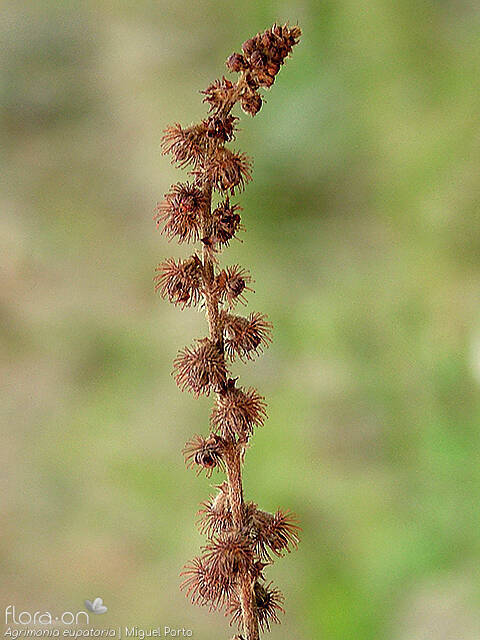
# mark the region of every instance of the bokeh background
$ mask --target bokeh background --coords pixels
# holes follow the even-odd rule
[[[78,611],[85,598],[102,597],[110,610],[95,625],[179,626],[192,629],[197,639],[229,637],[224,617],[190,605],[179,591],[179,571],[203,542],[194,525],[195,511],[214,483],[185,469],[180,450],[192,433],[206,431],[210,402],[180,393],[169,374],[177,350],[206,332],[205,320],[197,311],[179,311],[153,294],[154,265],[166,257],[184,255],[187,249],[165,243],[152,222],[152,210],[172,183],[185,178],[158,151],[162,128],[176,120],[186,125],[204,116],[199,90],[224,72],[224,60],[243,40],[277,21],[299,22],[304,38],[279,75],[258,117],[243,117],[237,146],[254,157],[254,180],[239,199],[247,231],[224,258],[248,266],[257,282],[248,309],[268,312],[275,326],[275,342],[260,361],[235,369],[244,384],[258,386],[269,402],[270,420],[253,440],[245,468],[245,495],[267,509],[292,508],[301,517],[304,538],[299,551],[276,563],[267,574],[285,591],[287,616],[270,638],[345,640],[477,640],[480,636],[480,429],[480,329],[478,304],[480,289],[480,185],[479,4],[469,0],[332,0],[295,2],[243,1],[3,2],[0,20],[1,128],[1,334],[2,338],[0,620],[5,603],[23,610]]]

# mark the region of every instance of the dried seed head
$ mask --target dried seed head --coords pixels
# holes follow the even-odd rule
[[[207,338],[198,340],[198,345],[192,348],[188,347],[181,351],[174,361],[174,369],[175,379],[179,387],[183,390],[187,390],[197,395],[204,394],[208,395],[213,388],[214,390],[220,388],[224,382],[226,373],[225,363],[221,352],[216,344]]]
[[[225,344],[225,351],[232,360],[237,355],[242,359],[252,359],[255,355],[259,355],[272,341],[271,334],[272,324],[266,320],[267,316],[258,312],[252,313],[247,317],[236,316],[223,312],[222,317],[223,321]]]
[[[226,60],[226,65],[229,70],[233,72],[239,72],[244,70],[248,68],[247,62],[243,55],[238,53],[234,53]]]
[[[214,284],[214,291],[220,303],[224,303],[231,309],[239,299],[244,305],[247,302],[243,292],[250,291],[254,291],[246,284],[253,282],[249,272],[238,265],[234,265],[224,269],[216,276]]]
[[[223,606],[230,599],[233,592],[234,584],[232,576],[219,578],[215,570],[205,557],[196,557],[191,563],[186,565],[184,570],[180,576],[186,576],[180,587],[192,601],[192,603],[202,606],[209,606],[210,610],[215,610]]]
[[[254,592],[259,626],[263,632],[270,631],[271,622],[280,623],[278,612],[284,613],[282,606],[284,598],[281,592],[277,589],[271,586],[271,581],[268,585],[264,585],[257,581],[254,586]],[[240,628],[242,625],[242,609],[240,600],[237,592],[235,592],[230,600],[226,615],[230,615],[231,619],[230,624],[237,624]]]
[[[279,510],[274,514],[259,510],[252,502],[246,512],[246,517],[250,532],[251,537],[254,543],[255,551],[263,560],[270,560],[272,553],[277,556],[281,556],[297,547],[299,540],[299,534],[300,528],[297,523],[297,519],[295,515],[288,511]]]
[[[212,213],[211,228],[211,234],[210,238],[211,242],[223,246],[228,246],[230,241],[238,231],[242,228],[240,216],[237,212],[242,208],[237,204],[231,205],[228,196],[227,196],[223,202],[218,205]]]
[[[266,418],[266,404],[263,397],[260,396],[255,389],[251,387],[247,389],[239,388],[235,388],[235,381],[230,379],[227,382],[226,388],[219,394],[216,405],[212,409],[211,420],[213,427],[219,431],[223,437],[232,437],[232,435],[238,436],[241,440],[246,441],[253,432],[254,427],[258,427],[263,425]]]
[[[219,111],[221,110],[232,101],[236,88],[234,84],[229,80],[224,77],[220,81],[218,79],[211,84],[202,92],[205,96],[203,101],[210,104],[210,111]]]
[[[252,117],[256,115],[261,108],[263,103],[262,97],[254,89],[250,89],[242,94],[241,101],[241,107],[244,112],[250,114]]]
[[[235,123],[239,118],[229,115],[226,116],[222,115],[211,115],[204,123],[208,137],[220,140],[224,142],[232,140],[235,136]]]
[[[201,558],[197,557],[192,560],[190,564],[185,565],[185,570],[179,575],[187,577],[182,583],[180,588],[186,590],[186,596],[189,597],[194,604],[204,604],[210,601],[211,597],[214,580],[210,575]]]
[[[233,524],[228,495],[228,484],[224,481],[221,485],[217,486],[218,492],[215,496],[211,496],[208,500],[202,503],[201,508],[198,513],[200,517],[198,524],[199,529],[201,533],[205,534],[210,538],[232,528]]]
[[[194,172],[201,179],[206,180],[211,183],[216,190],[221,191],[229,191],[233,195],[236,189],[243,190],[245,184],[251,180],[251,161],[243,152],[234,152],[224,147],[220,147],[213,156],[209,157],[203,170]]]
[[[206,124],[202,122],[187,128],[182,128],[179,122],[165,129],[161,144],[163,154],[172,154],[172,162],[177,163],[179,167],[184,167],[189,164],[197,164],[206,153],[208,145]]]
[[[265,586],[257,582],[254,588],[255,598],[257,607],[258,621],[262,631],[269,631],[271,622],[279,624],[280,620],[278,616],[278,612],[285,613],[282,607],[284,600],[283,594],[276,588],[272,587],[272,581]]]
[[[177,236],[179,243],[185,242],[196,241],[199,239],[201,231],[201,217],[206,204],[205,196],[199,188],[188,183],[180,183],[173,186],[172,191],[166,194],[164,201],[158,204],[154,218],[157,224],[164,223],[163,231],[169,239]]]
[[[273,84],[275,77],[284,61],[298,41],[301,35],[301,29],[297,26],[290,27],[286,24],[282,26],[277,25],[245,41],[242,46],[243,54],[234,53],[227,59],[227,67],[232,71],[243,71],[247,69],[253,81],[259,86],[269,87]]]
[[[155,291],[160,290],[162,297],[166,298],[174,304],[179,304],[184,308],[188,306],[195,305],[200,301],[201,297],[202,275],[202,264],[198,256],[194,255],[186,260],[176,262],[172,257],[159,264],[156,269],[157,274],[154,278],[155,286]]]
[[[239,574],[244,575],[250,571],[253,565],[254,561],[253,551],[249,539],[241,531],[227,531],[212,539],[206,547],[204,557],[212,571],[220,579],[236,577]]]
[[[216,434],[212,434],[206,439],[199,435],[195,435],[192,439],[187,442],[183,450],[187,467],[192,468],[198,465],[198,474],[204,469],[207,477],[211,477],[212,473],[215,468],[224,470],[225,466],[222,457],[224,450],[224,443],[222,438]]]

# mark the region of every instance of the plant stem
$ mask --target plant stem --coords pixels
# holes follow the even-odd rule
[[[236,446],[231,455],[227,456],[226,462],[226,466],[229,494],[229,498],[234,525],[240,530],[243,525],[243,492],[241,470],[241,453],[240,448]],[[256,606],[252,581],[248,574],[240,576],[240,598],[242,609],[244,632],[246,640],[259,640],[259,633]]]
[[[241,466],[242,446],[232,437],[231,446],[225,460],[230,506],[234,525],[240,531],[244,524],[243,493]],[[218,301],[212,290],[215,274],[214,263],[208,248],[204,245],[202,251],[204,278],[204,295],[207,319],[209,326],[210,339],[216,343],[221,353],[222,360],[225,361],[222,326],[219,320],[219,314]],[[255,599],[252,578],[247,574],[241,574],[239,578],[240,582],[240,594],[245,640],[259,640],[259,631]],[[204,193],[208,202],[202,223],[203,237],[208,237],[211,218],[212,184],[205,184]],[[217,402],[221,393],[217,392]]]

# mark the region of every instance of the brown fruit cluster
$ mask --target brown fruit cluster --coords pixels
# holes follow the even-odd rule
[[[242,97],[241,104],[243,110],[253,116],[259,111],[262,105],[262,99],[257,90],[260,87],[271,87],[279,70],[284,61],[298,42],[301,35],[301,29],[297,26],[290,27],[286,25],[274,25],[273,27],[257,35],[242,44],[242,53],[233,53],[228,59],[226,64],[228,69],[234,72],[243,72],[249,89]]]
[[[236,264],[222,268],[218,267],[218,255],[242,229],[239,204],[229,202],[251,179],[251,161],[244,153],[229,149],[226,144],[234,139],[237,117],[230,114],[236,102],[253,117],[263,104],[258,89],[271,86],[278,71],[301,35],[300,27],[275,26],[243,43],[242,53],[234,53],[227,59],[227,68],[241,74],[236,83],[224,78],[212,82],[203,93],[209,108],[209,115],[199,123],[185,128],[176,123],[165,130],[161,147],[180,168],[190,167],[191,181],[175,184],[157,206],[154,220],[167,238],[182,243],[200,243],[189,258],[177,260],[169,258],[157,266],[154,289],[172,303],[182,308],[196,306],[205,309],[210,334],[180,351],[174,362],[174,376],[179,388],[197,396],[215,393],[215,401],[210,418],[210,432],[205,436],[196,434],[186,444],[183,452],[187,466],[210,477],[215,470],[226,473],[226,480],[216,487],[217,492],[201,505],[199,528],[208,538],[202,554],[185,567],[183,588],[194,603],[208,606],[211,610],[222,609],[241,630],[236,640],[258,640],[260,631],[268,631],[272,622],[278,622],[284,597],[264,576],[265,568],[277,558],[297,546],[299,526],[289,511],[265,512],[243,498],[242,469],[247,445],[256,428],[263,426],[267,416],[264,398],[253,388],[240,386],[230,372],[230,363],[238,359],[245,361],[259,356],[271,341],[271,324],[265,315],[257,312],[244,316],[234,313],[237,302],[245,304],[252,280],[247,270]]]

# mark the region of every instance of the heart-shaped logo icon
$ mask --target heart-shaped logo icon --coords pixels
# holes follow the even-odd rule
[[[102,598],[98,597],[93,600],[93,602],[89,600],[85,600],[85,607],[92,612],[96,614],[101,614],[106,613],[108,609],[103,603]]]

